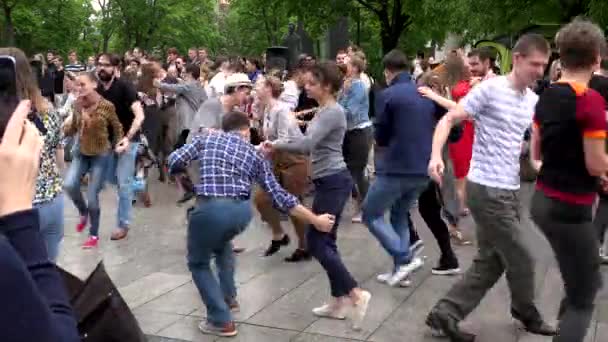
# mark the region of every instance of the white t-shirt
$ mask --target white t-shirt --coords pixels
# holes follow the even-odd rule
[[[219,72],[213,77],[209,83],[210,92],[209,97],[213,97],[220,96],[224,94],[224,88],[225,84],[226,76],[223,72]]]
[[[538,97],[529,87],[524,91],[515,90],[506,76],[498,76],[485,81],[473,88],[470,92],[461,102],[466,112],[470,114],[474,121],[475,133],[472,158],[469,172],[467,178],[471,181],[485,186],[508,190],[517,190],[520,186],[520,161],[521,147],[525,130],[531,125]]]

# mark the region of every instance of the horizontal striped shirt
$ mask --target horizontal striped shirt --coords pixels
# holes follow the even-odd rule
[[[472,90],[462,101],[465,110],[473,119],[475,123],[475,136],[470,169],[468,175],[468,179],[475,183],[490,187],[508,190],[518,190],[520,185],[519,162],[524,133],[531,124],[535,106],[539,98],[531,89],[527,88],[523,91],[515,89],[509,79],[505,75],[484,81]]]

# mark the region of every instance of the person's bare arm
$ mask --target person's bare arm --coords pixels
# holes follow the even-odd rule
[[[140,102],[139,101],[135,101],[131,106],[131,108],[135,116],[132,124],[129,130],[126,135],[126,136],[130,141],[135,136],[140,129],[143,122],[145,118],[145,116],[143,108]]]
[[[530,143],[530,161],[531,165],[536,172],[540,171],[542,164],[541,146],[540,135],[539,127],[535,124],[533,124],[531,132]]]
[[[316,229],[322,232],[328,232],[332,229],[335,222],[335,216],[327,214],[319,215],[314,214],[311,210],[300,204],[298,204],[289,211],[290,215],[305,222],[312,224]]]
[[[590,175],[595,176],[601,176],[605,175],[608,171],[608,157],[606,154],[606,144],[605,139],[596,138],[590,137],[585,137],[583,141],[584,143],[584,149],[585,161],[586,167]]]
[[[443,148],[446,143],[451,130],[451,129],[462,121],[470,117],[470,114],[466,112],[462,105],[458,104],[455,108],[447,113],[441,118],[436,127],[434,132],[432,144],[432,156],[441,159],[442,153]]]
[[[456,102],[448,99],[434,92],[431,88],[422,86],[418,88],[419,93],[425,97],[426,97],[438,104],[440,106],[448,110],[452,110],[456,108],[457,104]]]

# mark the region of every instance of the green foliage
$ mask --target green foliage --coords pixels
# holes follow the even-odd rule
[[[15,30],[16,45],[29,53],[44,51],[51,48],[63,53],[67,53],[71,49],[75,48],[85,54],[92,53],[94,49],[90,39],[82,39],[89,34],[90,28],[89,16],[93,12],[89,0],[47,0],[43,1],[13,0],[12,2],[2,1],[0,5],[8,4],[14,6],[12,10],[12,19]],[[9,40],[5,33],[2,38],[5,43]],[[2,16],[2,26],[6,25],[6,18]]]
[[[123,51],[137,46],[160,53],[169,47],[176,47],[184,53],[189,47],[206,47],[214,54],[260,55],[269,45],[281,44],[287,32],[288,23],[301,23],[313,39],[322,40],[328,28],[342,17],[348,17],[352,41],[359,44],[366,52],[371,65],[377,65],[385,53],[397,46],[411,56],[430,42],[441,43],[448,32],[461,34],[468,43],[483,38],[513,34],[533,24],[546,23],[563,24],[580,15],[587,16],[608,30],[608,0],[602,0],[403,0],[231,0],[228,10],[218,8],[219,0],[0,0],[3,46],[14,38],[15,44],[30,53],[54,49],[64,54],[73,47],[83,56],[107,50]]]

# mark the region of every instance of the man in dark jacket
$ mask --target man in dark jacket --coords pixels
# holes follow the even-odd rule
[[[384,248],[394,258],[394,267],[391,273],[379,275],[378,279],[392,286],[397,285],[423,264],[421,259],[413,256],[409,250],[409,227],[407,216],[410,209],[420,194],[428,185],[427,167],[430,156],[433,131],[437,121],[435,113],[439,110],[433,102],[420,96],[415,85],[407,71],[409,67],[406,57],[401,51],[393,50],[384,57],[384,73],[389,86],[381,92],[376,100],[375,134],[376,144],[375,156],[377,178],[370,188],[363,205],[363,219],[370,231],[379,241]],[[390,223],[385,222],[384,215],[389,208],[391,213]]]

